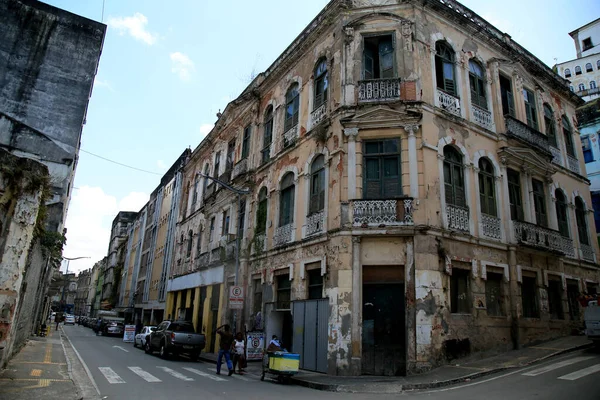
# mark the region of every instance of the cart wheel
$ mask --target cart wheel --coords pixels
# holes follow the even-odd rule
[[[260,378],[261,381],[264,381],[265,375],[265,373],[263,372]]]
[[[289,385],[291,382],[291,376],[285,376],[283,379],[283,383],[287,385]]]

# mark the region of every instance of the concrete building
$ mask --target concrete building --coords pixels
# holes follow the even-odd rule
[[[596,234],[598,235],[600,227],[600,99],[596,99],[588,102],[577,110],[577,117],[587,175],[591,183],[590,190],[591,188],[592,204],[596,225]]]
[[[89,302],[90,288],[92,284],[92,269],[86,269],[88,270],[81,271],[77,277],[77,291],[75,299],[75,303],[74,314],[81,316],[87,316],[89,312],[88,306]]]
[[[120,211],[114,219],[112,225],[107,258],[107,264],[104,273],[102,290],[101,305],[102,309],[112,309],[116,306],[118,301],[120,280],[123,269],[125,254],[125,245],[127,241],[127,231],[137,216],[137,212],[132,212]]]
[[[417,373],[471,353],[501,351],[570,333],[582,324],[577,297],[580,292],[596,290],[599,278],[597,242],[589,239],[594,229],[591,200],[574,110],[583,103],[563,79],[509,37],[456,1],[418,1],[332,0],[263,74],[259,74],[243,93],[226,107],[212,130],[194,151],[184,170],[183,193],[176,233],[177,243],[169,283],[165,314],[192,320],[208,337],[207,352],[218,348],[211,335],[216,325],[235,322],[228,291],[236,276],[236,242],[239,237],[239,283],[244,289],[244,309],[238,310],[236,328],[280,335],[286,348],[301,354],[302,368],[340,375]],[[238,203],[236,194],[204,177],[208,174],[232,187],[252,191]]]
[[[94,288],[94,294],[91,309],[91,317],[97,317],[97,311],[105,309],[103,306],[102,302],[104,283],[105,274],[107,266],[108,260],[106,256],[103,259],[99,261],[94,265],[93,270],[97,270],[97,278],[94,285],[92,285]]]
[[[600,97],[600,18],[595,20],[569,33],[569,35],[573,38],[576,50],[577,58],[573,60],[568,61],[555,65],[553,69],[561,76],[570,81],[570,89],[587,101]]]

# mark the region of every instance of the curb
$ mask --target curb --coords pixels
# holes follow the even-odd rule
[[[535,363],[543,361],[556,356],[584,349],[593,347],[593,343],[587,343],[582,345],[577,346],[558,351],[542,357],[537,358],[516,366],[504,367],[499,367],[455,378],[442,381],[398,385],[400,391],[408,391],[437,388],[449,386],[469,381],[500,372],[512,369],[527,367]],[[292,377],[291,382],[304,387],[317,390],[333,392],[370,393],[377,394],[390,393],[386,391],[358,390],[358,385],[334,384],[323,383],[306,380],[296,377]],[[381,383],[372,386],[381,387]],[[392,381],[387,384],[395,384]],[[368,386],[373,384],[364,384]]]

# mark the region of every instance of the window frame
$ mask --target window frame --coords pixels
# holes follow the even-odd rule
[[[322,299],[323,297],[324,280],[320,269],[312,269],[306,271],[307,279],[307,299],[309,300],[318,299]],[[316,282],[312,281],[315,277],[318,277]],[[318,292],[318,297],[314,295]]]
[[[265,111],[263,133],[263,144],[261,152],[261,161],[263,165],[270,160],[270,155],[273,136],[274,117],[273,114],[274,109],[272,105],[269,105]]]
[[[455,51],[446,40],[438,40],[435,44],[435,61],[434,61],[436,81],[436,87],[446,93],[458,98],[455,63]],[[446,77],[446,75],[451,69],[452,77]]]
[[[499,75],[499,79],[501,95],[501,102],[502,106],[503,116],[509,115],[516,118],[515,107],[514,94],[512,84],[512,79],[501,73]]]
[[[489,216],[498,217],[498,210],[496,198],[496,178],[493,163],[486,157],[481,157],[478,162],[479,170],[478,174],[479,184],[479,197],[481,213]]]
[[[566,116],[564,114],[561,119],[564,139],[565,139],[565,144],[566,150],[568,155],[576,159],[577,159],[575,149],[572,130],[569,122]]]
[[[276,301],[276,310],[291,310],[291,288],[290,273],[276,275],[276,292],[277,296]],[[282,293],[287,294],[288,299],[281,300]],[[288,302],[287,307],[281,307],[287,305],[282,302]],[[281,284],[285,282],[285,286]]]
[[[568,206],[566,196],[561,189],[555,189],[555,207],[557,218],[558,225],[558,229],[560,233],[563,237],[570,238],[569,226],[568,211]]]
[[[186,258],[192,257],[191,256],[193,245],[193,230],[190,229],[188,233],[188,241],[186,251]]]
[[[396,41],[394,31],[390,32],[380,32],[362,35],[362,65],[361,76],[364,80],[387,79],[391,79],[397,77],[396,56]],[[391,68],[383,70],[381,64],[382,57],[388,56],[391,55]],[[390,48],[386,49],[383,45],[387,42],[384,38],[389,37]],[[374,50],[369,47],[377,46],[376,56]],[[371,72],[366,68],[371,63]],[[376,40],[376,43],[367,43]],[[388,76],[383,76],[387,74]]]
[[[286,102],[284,122],[284,133],[288,131],[298,125],[299,119],[300,93],[300,86],[297,82],[293,82],[287,90],[285,98]]]
[[[597,89],[597,85],[595,80],[591,80],[590,83],[590,90]]]
[[[279,213],[279,227],[286,226],[294,222],[295,194],[295,185],[293,172],[288,172],[283,177],[280,184]],[[286,209],[286,200],[287,202],[287,212]]]
[[[571,72],[569,68],[566,68],[564,71],[565,78],[570,78],[572,76]]]
[[[193,190],[192,199],[192,205],[195,205],[198,199],[198,194],[199,178],[200,178],[198,174],[195,174]]]
[[[548,279],[547,293],[548,301],[548,312],[550,316],[550,319],[564,319],[564,314],[562,296],[562,282],[560,281],[560,277],[553,276],[553,277]]]
[[[488,110],[488,107],[486,93],[486,86],[485,70],[479,61],[470,58],[469,63],[469,82],[471,98],[471,103],[476,106],[485,110]],[[479,68],[479,71],[474,70],[475,68]]]
[[[538,299],[538,291],[537,274],[533,277],[527,276],[522,276],[521,283],[521,302],[522,312],[523,318],[540,318],[540,309]],[[527,289],[527,295],[531,295],[532,299],[525,295],[525,289]]]
[[[534,129],[539,131],[539,126],[537,114],[537,108],[535,94],[534,92],[526,88],[523,88],[523,95],[525,106],[527,125]]]
[[[591,72],[593,71],[593,67],[591,63],[586,63],[585,66],[586,72]],[[589,65],[589,69],[588,67]]]
[[[578,83],[578,91],[585,91],[586,89],[585,90],[585,85],[584,83],[580,83],[579,85]]]
[[[311,168],[309,186],[309,216],[324,210],[325,206],[326,188],[327,184],[325,181],[325,156],[321,154],[314,158],[311,164]]]
[[[256,233],[259,234],[265,233],[267,229],[268,203],[267,192],[267,188],[263,186],[259,192],[258,203],[256,217]],[[264,197],[262,196],[264,192]],[[264,224],[263,221],[263,217],[264,219]]]
[[[328,75],[327,60],[326,58],[321,58],[317,63],[314,72],[314,86],[313,91],[314,95],[313,102],[313,111],[326,104],[328,99],[329,77]]]
[[[551,107],[545,102],[543,105],[544,114],[544,118],[545,132],[548,139],[550,145],[558,149],[558,144],[556,134],[556,127],[554,117],[554,113]]]
[[[534,202],[534,211],[537,225],[547,228],[548,226],[548,213],[547,211],[545,186],[543,182],[533,177],[531,181],[532,185],[532,191]]]
[[[444,156],[443,164],[444,178],[445,196],[446,204],[460,207],[467,208],[467,201],[466,184],[464,170],[464,156],[459,150],[450,145],[446,145],[443,150]],[[456,156],[454,160],[450,155]]]
[[[450,310],[452,314],[471,314],[472,310],[471,297],[472,297],[471,288],[471,271],[467,269],[457,268],[452,268],[452,274],[450,277]],[[459,293],[461,289],[459,287],[460,283],[464,283],[464,293],[467,298],[461,299],[462,293]]]
[[[219,178],[220,162],[221,155],[221,151],[217,151],[215,155],[215,165],[213,173],[213,178]]]
[[[588,38],[582,39],[582,52],[584,52],[594,47],[593,43],[592,42],[592,38],[590,37],[586,37]]]
[[[575,70],[575,75],[581,75],[582,73],[582,69],[578,64],[576,67],[575,65],[574,72]]]
[[[401,138],[387,138],[383,139],[363,140],[363,166],[364,170],[363,177],[363,198],[372,200],[381,199],[400,198],[403,196],[402,185],[402,179]],[[386,160],[391,160],[396,159],[396,164],[398,175],[386,178],[385,174]],[[377,168],[378,178],[369,178],[369,161],[377,160]],[[394,141],[397,148],[396,152],[386,152],[386,144],[389,144]],[[375,183],[379,186],[378,195],[372,194],[369,189]],[[368,148],[376,143],[379,149],[377,153],[368,152]],[[396,185],[397,189],[395,191],[391,190],[387,190],[387,186]]]
[[[229,233],[230,220],[229,209],[227,209],[223,211],[222,218],[222,226],[221,235],[222,237],[228,235]]]
[[[209,241],[209,243],[213,243],[214,241],[214,235],[216,220],[216,216],[212,216],[210,222]]]
[[[524,221],[524,215],[523,198],[521,181],[521,177],[519,172],[511,168],[507,168],[507,179],[509,194],[509,202],[510,214],[511,220]]]
[[[587,220],[587,209],[581,197],[577,196],[575,199],[575,207],[576,219],[579,239],[579,243],[590,246],[590,241]]]
[[[584,158],[584,161],[586,164],[595,161],[594,158],[592,146],[591,141],[589,136],[590,135],[581,137],[582,150]]]
[[[486,311],[488,316],[498,317],[502,317],[506,316],[504,308],[504,293],[503,274],[499,272],[488,271],[486,274],[485,288],[486,304]],[[492,283],[498,285],[498,292],[496,301],[497,309],[490,304],[494,304],[494,299],[491,292],[493,288],[492,287]]]
[[[243,133],[242,146],[241,157],[240,161],[248,157],[249,155],[251,142],[251,124],[249,124],[244,127]]]

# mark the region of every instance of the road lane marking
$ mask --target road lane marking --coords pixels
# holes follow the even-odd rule
[[[49,363],[51,362],[52,354],[52,344],[47,344],[46,348],[45,353],[44,363]]]
[[[100,391],[92,374],[87,365],[75,347],[71,341],[69,337],[65,332],[65,336],[71,348],[79,360],[83,367],[98,395],[99,397],[100,395]]]
[[[157,366],[157,368],[161,369],[171,375],[179,379],[186,381],[194,381],[194,379],[186,376],[174,370],[167,367]]]
[[[583,361],[588,360],[594,357],[574,357],[576,358],[569,359],[559,362],[552,364],[546,365],[545,367],[539,368],[523,374],[521,375],[528,376],[537,376],[550,371],[564,367],[570,365]]]
[[[31,370],[30,376],[40,377],[42,373],[42,370],[40,369],[32,369],[32,372]]]
[[[122,383],[126,383],[116,372],[109,367],[97,367],[100,371],[105,377],[109,383],[114,384]]]
[[[585,376],[595,373],[600,371],[600,364],[596,364],[596,365],[591,366],[560,377],[558,379],[573,381]]]
[[[124,348],[120,346],[112,346],[113,348],[117,348],[125,352],[130,352]]]
[[[198,375],[204,377],[217,381],[228,381],[218,376],[213,375],[197,370],[198,369],[184,367],[183,369]]]
[[[234,374],[230,376],[232,377],[244,381],[248,382],[252,381],[252,380],[245,377],[241,376],[238,374]],[[209,367],[211,366],[207,367],[210,370],[214,370],[215,367]],[[247,372],[246,374],[248,374]]]
[[[148,382],[161,382],[161,380],[139,367],[134,366],[132,367],[128,367],[130,370]]]

